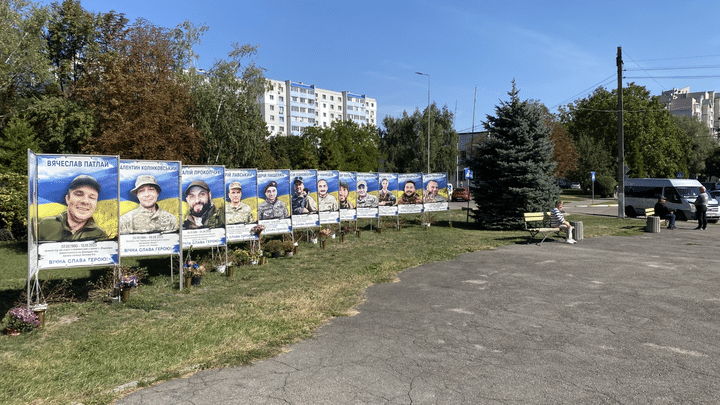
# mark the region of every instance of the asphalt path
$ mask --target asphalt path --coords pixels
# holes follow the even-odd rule
[[[555,237],[540,245],[520,243],[492,250],[469,253],[450,261],[425,264],[402,272],[395,283],[370,286],[356,316],[337,318],[317,330],[315,338],[290,346],[285,354],[247,366],[200,371],[187,378],[169,381],[134,392],[117,402],[124,405],[155,404],[509,404],[717,404],[720,397],[720,289],[720,267],[715,253],[720,237],[720,226],[710,226],[707,231],[695,231],[695,222],[678,222],[678,230],[627,237],[587,238],[572,246]],[[617,206],[567,203],[566,212],[617,216]]]

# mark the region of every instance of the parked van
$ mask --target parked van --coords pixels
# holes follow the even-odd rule
[[[693,220],[696,209],[694,203],[700,192],[701,183],[697,180],[687,179],[635,178],[637,179],[625,179],[624,185],[625,215],[634,218],[637,214],[636,209],[653,208],[662,194],[666,199],[666,206],[674,210],[678,220]],[[720,218],[720,207],[717,200],[710,195],[708,206],[707,217],[709,222],[718,222]]]

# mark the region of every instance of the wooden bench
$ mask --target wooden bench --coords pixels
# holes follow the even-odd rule
[[[554,233],[558,236],[560,236],[560,232],[565,232],[558,228],[549,227],[550,217],[550,212],[531,212],[529,213],[524,213],[524,223],[525,229],[530,233],[530,237],[528,240],[528,244],[535,240],[535,236],[539,234],[543,234],[543,239],[537,244],[538,246],[549,236]],[[543,226],[538,227],[538,224]]]

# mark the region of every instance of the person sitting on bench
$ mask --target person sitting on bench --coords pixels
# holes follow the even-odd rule
[[[674,213],[675,211],[668,208],[665,204],[666,200],[664,196],[660,196],[657,203],[654,205],[655,215],[659,216],[662,219],[668,221],[668,229],[672,230],[676,229],[675,222],[676,217]]]
[[[573,227],[568,221],[564,219],[564,216],[561,211],[563,207],[563,201],[557,201],[555,205],[551,212],[551,227],[555,228],[559,228],[565,231],[567,235],[566,239],[566,243],[573,244],[577,242],[572,238],[572,233]]]

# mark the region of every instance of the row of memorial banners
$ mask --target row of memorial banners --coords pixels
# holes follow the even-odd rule
[[[28,151],[28,222],[29,278],[40,269],[117,265],[121,256],[177,255],[181,249],[222,246],[229,242],[254,240],[258,238],[253,228],[262,224],[264,234],[290,233],[294,229],[309,228],[366,218],[449,210],[446,173],[362,173],[327,170],[277,170],[229,169],[222,166],[185,166],[176,161],[121,160],[118,156],[57,155],[38,154]]]

